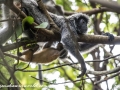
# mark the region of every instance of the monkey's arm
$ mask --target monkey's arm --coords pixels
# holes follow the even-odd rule
[[[100,46],[100,44],[92,43],[88,43],[81,42],[77,43],[79,44],[79,50],[84,53],[88,53],[92,51]],[[104,33],[101,35],[108,36],[108,40],[109,42],[114,40],[114,38],[113,34],[111,34],[107,32],[108,33]]]
[[[81,65],[81,74],[77,77],[79,77],[83,76],[86,72],[86,66],[84,60],[79,51],[78,44],[76,41],[76,37],[72,37],[72,33],[71,35],[72,30],[71,32],[67,29],[69,29],[67,24],[68,23],[64,22],[61,28],[62,28],[61,34],[61,38],[62,42],[67,50],[69,50],[69,51],[78,61]],[[70,30],[73,29],[71,26]]]

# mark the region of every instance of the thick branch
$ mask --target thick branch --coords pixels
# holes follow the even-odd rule
[[[109,42],[107,36],[101,36],[97,35],[99,36],[91,35],[80,35],[80,39],[79,37],[78,41],[81,42],[96,43],[111,44],[119,44],[120,38],[120,37],[115,37],[115,40],[111,42]],[[51,37],[49,38],[45,38],[44,40],[41,38],[37,38],[38,43],[39,42],[44,41],[51,41],[49,40],[56,41],[60,41],[60,35],[57,34],[56,36],[53,32],[50,32],[53,30],[41,29],[39,30],[37,30],[40,35],[41,35],[41,32],[45,34],[45,35]],[[20,17],[23,18],[27,16],[19,9],[11,3],[4,3],[10,8],[11,8],[14,12],[18,14],[19,12]],[[38,24],[34,23],[32,27],[32,28],[36,25]],[[16,46],[16,44],[13,48],[12,46],[12,50],[14,48],[15,50]],[[10,50],[10,48],[5,50],[4,51]],[[19,44],[20,46],[22,45],[20,44]],[[5,0],[8,1],[10,0]]]
[[[104,0],[89,0],[92,2],[100,4],[105,7],[107,7],[119,13],[120,13],[120,5],[116,2]]]
[[[12,50],[22,46],[27,44],[34,43],[36,42],[18,42],[16,43],[10,44],[5,46],[1,46],[1,50],[4,52]]]
[[[87,35],[83,35],[80,37],[81,38],[77,40],[80,41],[85,42],[94,43],[92,42],[97,43],[111,44],[119,44],[120,38],[119,37],[115,38],[116,39],[112,42],[108,42],[108,38],[105,36],[99,37],[101,36],[98,37],[89,35],[85,36]],[[50,37],[51,38],[46,38],[42,41],[49,41],[49,40],[56,41],[60,40],[60,36],[59,35],[55,35],[52,31],[51,33],[51,30],[43,29],[37,30],[39,34],[40,32],[41,34],[41,32],[45,34],[45,35]],[[17,8],[17,7],[13,5],[13,6],[7,3],[7,6],[11,8],[15,13],[20,13],[21,18],[24,17],[25,17],[23,12]],[[39,37],[37,41],[39,41],[39,42],[43,40],[40,39]],[[33,27],[38,24],[34,23],[32,27]]]
[[[8,19],[7,21],[2,22],[3,27],[1,28],[0,29],[0,44],[2,44],[6,42],[12,35],[14,32],[14,28],[16,30],[20,29],[20,22],[19,21],[14,19],[10,19],[8,18],[10,18],[10,16],[9,7],[8,9],[5,5],[1,5],[2,7],[2,19]],[[16,26],[13,28],[13,22],[14,22]],[[13,14],[13,16],[14,16],[14,15]]]
[[[102,7],[98,8],[94,8],[91,10],[80,12],[86,14],[90,16],[91,15],[100,13],[108,11],[109,12],[115,12],[114,10],[106,7]],[[63,13],[67,16],[74,14],[76,13],[74,12],[67,12],[67,11]],[[120,14],[120,12],[116,12],[118,13]]]
[[[81,35],[79,39],[77,40],[80,42],[94,43],[108,44],[120,44],[120,36],[115,36],[115,39],[114,40],[110,42],[108,41],[108,37],[107,36],[97,35]],[[19,42],[17,43],[19,44],[15,43],[9,45],[3,46],[1,48],[3,52],[4,52],[15,49],[21,46],[31,43],[35,43],[33,42]],[[60,38],[57,39],[53,37],[54,39],[54,41],[60,41]],[[45,40],[43,41],[46,42],[50,40],[49,38]],[[40,41],[40,39],[36,42],[40,42],[43,40],[41,39]],[[56,35],[55,37],[57,37]],[[18,47],[17,46],[18,44]]]
[[[114,40],[110,42],[108,39],[108,36],[98,35],[79,35],[80,37],[78,40],[78,42],[82,42],[93,43],[106,44],[120,44],[120,36],[115,36]]]
[[[113,78],[117,76],[119,76],[120,72],[118,72],[108,77],[106,77],[106,78],[95,82],[94,84],[98,84],[108,80],[109,79]]]
[[[39,6],[43,11],[47,17],[50,23],[51,24],[55,27],[54,28],[58,29],[55,31],[59,30],[60,31],[58,27],[54,22],[48,13],[47,10],[41,0],[39,0],[38,3]]]
[[[82,13],[90,15],[95,14],[96,14],[108,11],[111,12],[115,12],[115,11],[109,8],[103,7],[99,7],[101,8],[93,8],[92,10],[80,12]],[[120,13],[120,12],[116,12],[119,13]]]
[[[119,71],[120,71],[120,67],[119,66],[111,70],[107,71],[89,71],[88,69],[87,74],[102,75],[105,75],[115,73]]]

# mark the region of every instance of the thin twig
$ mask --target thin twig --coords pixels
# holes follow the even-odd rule
[[[42,81],[51,85],[57,85],[62,84],[71,83],[73,82],[69,81],[58,83],[52,83],[44,80]],[[89,78],[82,78],[80,79],[72,81],[75,82],[80,82],[82,80],[91,79]],[[33,78],[37,80],[40,80],[38,78],[31,76]],[[95,77],[90,77],[93,78],[97,78]]]
[[[111,56],[102,60],[95,60],[89,61],[85,61],[86,63],[89,62],[102,62],[112,58],[114,58],[118,56],[120,56],[120,54],[116,54],[118,55]]]
[[[106,77],[105,79],[98,81],[97,81],[93,84],[98,84],[107,80],[117,76],[120,74],[120,72],[117,72],[117,73],[110,76],[111,77]]]
[[[60,30],[56,24],[54,22],[48,13],[46,8],[45,7],[45,6],[42,1],[43,0],[39,0],[38,2],[37,0],[38,5],[42,10],[47,17],[51,25],[54,25],[52,26],[56,29],[53,30],[56,30],[56,32],[59,32]],[[59,31],[57,31],[57,30],[58,30]]]
[[[5,66],[9,73],[11,77],[12,78],[15,85],[18,85],[17,79],[16,78],[13,72],[13,71],[8,64],[4,58],[4,56],[2,50],[0,48],[0,55],[2,59],[4,64],[5,64]],[[16,87],[16,90],[20,90],[20,88],[18,87]]]
[[[4,21],[14,20],[12,21],[16,20],[11,18],[9,19],[0,20],[0,22],[6,22]],[[21,19],[16,19],[19,20]]]
[[[75,83],[73,79],[72,81],[72,78],[67,74],[66,70],[62,67],[61,68],[65,75],[76,87],[80,89]],[[60,65],[61,65],[59,61],[58,63]]]
[[[101,5],[109,8],[115,11],[116,12],[120,13],[120,9],[119,11],[120,7],[120,5],[116,2],[104,0],[90,0],[90,2],[97,3]]]

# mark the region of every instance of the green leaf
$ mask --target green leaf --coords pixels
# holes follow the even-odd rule
[[[89,54],[87,53],[82,55],[84,56],[82,57],[87,58]]]
[[[39,25],[34,27],[37,28],[46,28],[48,26],[48,22],[44,22]]]
[[[25,23],[32,24],[34,21],[33,17],[29,16],[25,17],[22,21],[22,27],[24,31],[24,27]]]

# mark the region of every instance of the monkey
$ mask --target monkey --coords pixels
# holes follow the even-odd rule
[[[74,14],[70,16],[69,16],[66,18],[68,22],[66,24],[66,21],[64,17],[62,16],[60,16],[50,13],[50,15],[53,20],[56,24],[61,30],[61,42],[63,43],[64,47],[65,48],[77,59],[80,64],[81,62],[81,74],[77,77],[79,77],[83,76],[86,72],[86,66],[84,60],[79,51],[78,44],[79,43],[75,43],[74,40],[77,41],[77,36],[78,38],[80,34],[85,34],[87,31],[87,26],[88,20],[89,20],[87,15],[80,13]],[[74,38],[75,37],[73,40],[72,35],[73,33]],[[67,27],[69,24],[69,28]],[[72,32],[72,34],[71,34],[70,32]],[[69,30],[70,28],[70,31]]]
[[[51,13],[49,13],[51,17],[56,24],[61,30],[61,41],[64,45],[64,49],[65,48],[77,59],[80,64],[81,62],[81,74],[77,77],[79,77],[83,76],[86,72],[86,67],[83,57],[81,55],[80,51],[89,50],[87,49],[93,48],[90,50],[94,49],[97,44],[84,43],[80,44],[80,43],[81,42],[77,43],[77,37],[78,39],[79,35],[86,34],[87,30],[87,25],[89,21],[89,17],[86,15],[81,13],[77,13],[67,17],[67,18],[64,18],[63,16],[59,16]],[[108,41],[110,41],[114,40],[114,36],[113,35],[109,33],[105,33],[104,35],[109,36]],[[73,40],[72,33],[74,37],[75,36]],[[66,19],[67,19],[67,23],[66,24]],[[76,50],[77,49],[79,50]]]
[[[79,38],[79,35],[84,34],[87,32],[87,25],[89,21],[89,17],[86,15],[81,13],[77,13],[72,15],[65,18],[64,16],[59,16],[52,13],[48,12],[50,16],[58,27],[60,28],[61,39],[61,43],[62,43],[64,48],[70,52],[78,61],[81,65],[81,73],[78,77],[84,76],[84,73],[85,75],[87,69],[83,58],[81,55],[80,51],[79,51],[81,46],[83,45],[79,46],[81,45],[77,43],[77,38]],[[37,3],[35,4],[31,4],[33,5],[35,9],[39,11],[40,9],[37,4]],[[35,18],[36,18],[35,20],[36,20],[38,19],[33,15],[34,13],[32,11],[28,14],[30,15]],[[41,21],[43,21],[41,20],[39,21],[37,21],[37,23]],[[29,12],[29,10],[27,7],[26,10],[27,8]],[[24,4],[26,3],[25,1]],[[30,3],[32,3],[31,1]]]

